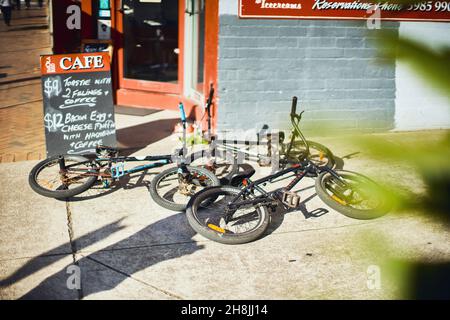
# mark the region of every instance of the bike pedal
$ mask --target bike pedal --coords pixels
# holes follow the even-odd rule
[[[117,163],[111,167],[111,176],[113,179],[117,179],[125,175],[124,163],[120,162],[121,163]]]
[[[291,208],[297,208],[300,202],[300,197],[297,193],[289,191],[285,191],[287,192],[283,192],[282,197],[282,203],[287,206]]]

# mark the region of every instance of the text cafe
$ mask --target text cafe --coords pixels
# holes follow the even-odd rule
[[[413,38],[437,49],[450,45],[450,1],[427,1],[414,5],[353,0],[76,0],[61,0],[52,2],[54,53],[102,51],[111,51],[115,104],[148,108],[175,109],[179,101],[183,101],[191,116],[202,116],[202,107],[211,83],[214,87],[216,100],[213,109],[214,124],[218,130],[268,127],[282,129],[289,126],[289,109],[292,96],[298,96],[301,109],[307,111],[305,125],[313,125],[319,121],[338,121],[339,125],[347,129],[363,129],[371,131],[422,129],[448,127],[450,120],[444,104],[448,102],[437,93],[426,88],[414,78],[413,70],[401,62],[380,58],[379,45],[375,40],[378,29],[388,30],[398,36]]]

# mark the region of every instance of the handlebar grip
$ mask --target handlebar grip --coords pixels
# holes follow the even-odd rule
[[[206,108],[208,112],[210,111],[210,107],[211,107],[213,101],[214,89],[213,84],[211,84],[210,87],[209,95],[207,100],[206,103]]]
[[[291,114],[296,114],[297,101],[297,97],[295,95],[292,100]]]
[[[180,102],[179,105],[179,107],[181,115],[181,120],[182,122],[186,122],[186,116],[184,108],[183,103]]]
[[[208,101],[210,105],[212,103],[214,92],[215,91],[212,83],[210,87],[210,88]]]

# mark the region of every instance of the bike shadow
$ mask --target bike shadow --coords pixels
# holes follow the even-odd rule
[[[341,157],[334,155],[335,164],[334,169],[340,170],[344,169],[345,161],[345,160],[354,158],[356,156],[361,153],[358,151],[348,154]]]
[[[312,210],[307,210],[306,204],[318,195],[315,193],[306,198],[300,202],[298,206],[294,208],[290,208],[282,205],[279,205],[274,212],[271,212],[271,221],[268,228],[264,234],[262,238],[263,238],[271,234],[279,228],[282,224],[284,220],[285,215],[289,213],[298,212],[302,213],[305,219],[318,218],[330,212],[325,208],[316,208]],[[293,191],[299,193],[314,188],[314,185]]]
[[[120,129],[116,131],[118,145],[121,146],[120,150],[120,154],[124,156],[129,156],[134,153],[145,148],[150,145],[156,142],[166,138],[172,135],[175,126],[180,120],[176,118],[166,119],[157,120]]]
[[[0,280],[0,289],[13,285],[19,285],[21,281],[37,273],[70,255],[66,248],[72,247],[73,255],[77,255],[76,261],[64,266],[44,279],[34,287],[22,295],[19,299],[31,300],[38,299],[81,299],[96,293],[113,290],[124,281],[134,279],[134,274],[147,269],[159,263],[192,254],[205,247],[191,239],[196,233],[187,225],[184,213],[177,213],[153,223],[119,241],[97,250],[91,251],[89,247],[125,229],[122,219],[116,221],[76,238],[71,242],[54,248],[30,260],[7,277]],[[71,274],[67,271],[75,265],[80,268],[81,288],[70,288],[67,284]],[[165,291],[156,289],[158,296],[166,295]],[[168,298],[180,298],[169,294]],[[156,292],[151,287],[150,291]]]

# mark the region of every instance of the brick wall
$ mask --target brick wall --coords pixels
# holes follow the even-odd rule
[[[219,97],[218,130],[224,130],[250,128],[259,129],[266,123],[270,128],[285,129],[290,127],[289,113],[291,97],[295,95],[299,98],[299,109],[306,109],[304,125],[308,128],[330,122],[349,129],[363,129],[371,131],[392,129],[394,125],[395,93],[395,61],[377,62],[377,49],[372,32],[366,28],[365,22],[351,21],[283,20],[240,19],[234,14],[225,14],[220,14],[219,53]],[[383,27],[398,30],[398,24],[391,22],[383,22]]]

